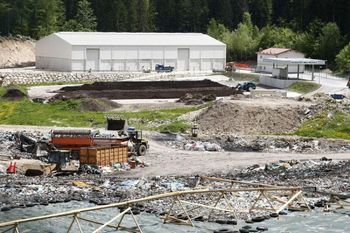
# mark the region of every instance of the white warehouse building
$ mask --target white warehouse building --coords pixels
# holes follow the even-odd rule
[[[257,53],[257,66],[256,71],[258,72],[267,73],[271,73],[273,72],[273,68],[286,68],[283,66],[277,67],[273,67],[273,63],[266,62],[265,59],[276,58],[287,58],[285,59],[293,58],[291,59],[298,58],[303,58],[306,56],[302,53],[288,48],[267,48],[269,49],[262,50],[258,52]],[[289,64],[288,67],[288,72],[291,73],[303,73],[306,66],[302,65],[297,65]]]
[[[122,33],[100,32],[58,32],[43,38],[36,43],[36,68],[40,69],[62,71],[140,71],[144,68],[149,68],[153,70],[156,64],[160,64],[174,67],[176,71],[203,71],[217,69],[223,69],[226,61],[226,45],[223,43],[207,35],[199,33]]]

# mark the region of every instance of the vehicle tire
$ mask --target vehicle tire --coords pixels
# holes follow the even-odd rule
[[[214,233],[233,233],[233,231],[229,229],[223,228],[221,229],[215,230]]]
[[[147,151],[147,147],[143,144],[141,144],[138,149],[137,151],[137,155],[140,156],[145,156]]]

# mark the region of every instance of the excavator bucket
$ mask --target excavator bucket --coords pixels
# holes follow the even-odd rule
[[[125,120],[119,119],[107,118],[107,130],[121,131],[120,130],[126,131],[128,127],[127,121]]]

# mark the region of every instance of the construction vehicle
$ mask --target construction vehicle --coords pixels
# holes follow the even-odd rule
[[[239,83],[235,88],[240,91],[245,91],[250,92],[253,88],[255,91],[256,87],[256,84],[252,82],[245,82],[242,84]]]
[[[226,63],[225,67],[225,71],[230,72],[235,72],[236,71],[236,67],[234,62],[229,62],[227,63]]]
[[[129,126],[131,127],[128,126],[127,121],[120,119],[109,117],[107,119],[107,125],[106,129],[112,131],[118,131],[118,134],[121,139],[122,137],[124,141],[128,141],[129,150],[130,152],[139,156],[143,156],[147,154],[147,149],[149,149],[149,145],[147,141],[143,139],[142,131],[136,130],[135,127]]]
[[[174,67],[170,66],[165,66],[160,64],[156,64],[155,66],[155,70],[157,73],[164,72],[172,72],[174,69]]]
[[[97,130],[51,130],[49,139],[39,140],[26,136],[21,133],[16,134],[16,140],[18,148],[22,151],[32,153],[35,158],[52,164],[56,164],[56,171],[63,172],[71,172],[78,171],[81,164],[89,164],[99,166],[116,163],[125,163],[128,157],[137,155],[142,156],[146,155],[147,149],[149,148],[148,141],[144,140],[142,136],[142,131],[138,131],[133,127],[128,127],[126,120],[107,118],[107,125],[106,129],[110,131],[117,131],[116,133],[108,134],[102,134]]]

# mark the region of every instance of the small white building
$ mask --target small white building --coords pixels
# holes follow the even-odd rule
[[[160,64],[175,67],[175,71],[203,71],[217,69],[223,69],[226,61],[226,45],[223,43],[207,35],[199,33],[121,33],[99,32],[58,32],[43,38],[36,43],[36,68],[41,69],[61,71],[140,71],[144,68],[149,68],[153,70],[156,64]]]
[[[269,58],[304,58],[305,56],[303,53],[286,48],[267,48],[269,49],[262,50],[258,52],[257,53],[257,65],[256,72],[268,73],[272,73],[273,68],[283,68],[281,69],[287,68],[283,66],[273,67],[273,64],[268,62],[264,61],[264,59]],[[297,73],[298,71],[298,66],[296,65],[288,65],[288,72],[291,73]],[[299,73],[303,73],[304,72],[305,66],[300,64],[299,69]]]

